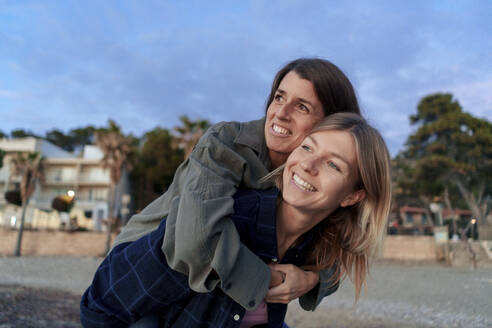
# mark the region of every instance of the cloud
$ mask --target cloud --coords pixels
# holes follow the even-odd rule
[[[480,117],[492,120],[492,96],[491,92],[492,88],[492,75],[489,79],[482,81],[474,82],[466,84],[456,85],[449,88],[453,95],[460,103],[465,111],[470,112]]]
[[[16,3],[0,13],[0,42],[4,45],[0,51],[0,94],[1,114],[10,117],[3,129],[24,127],[39,133],[54,128],[68,129],[87,124],[102,125],[112,117],[127,131],[139,135],[158,125],[170,128],[179,123],[177,118],[183,114],[216,122],[223,120],[250,120],[262,116],[271,81],[277,70],[288,61],[301,56],[317,56],[329,59],[345,71],[356,87],[364,113],[385,137],[393,154],[400,150],[411,130],[407,117],[414,112],[421,96],[440,90],[453,92],[460,102],[474,114],[492,118],[489,93],[491,65],[492,41],[488,36],[491,26],[486,14],[490,6],[486,1],[474,6],[459,1],[448,4],[419,1],[408,3],[361,1],[347,3],[318,1],[303,3],[294,1],[272,2],[255,1],[217,4],[197,2],[193,5],[150,1],[145,4],[127,2],[111,3],[94,1],[87,5],[68,2],[35,4]]]

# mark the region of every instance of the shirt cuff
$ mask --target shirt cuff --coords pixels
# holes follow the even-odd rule
[[[331,279],[335,271],[334,267],[320,271],[320,283],[307,293],[299,298],[299,303],[304,310],[309,311],[314,311],[320,303],[324,297],[329,295],[335,292],[338,288],[339,284],[337,282],[334,286]]]
[[[237,257],[237,261],[229,273],[220,272],[220,268],[216,267],[212,264],[214,269],[220,277],[227,277],[227,280],[223,280],[219,286],[223,291],[226,294],[248,311],[255,310],[265,298],[269,288],[271,277],[271,270],[258,256],[254,255],[251,251],[241,244]]]

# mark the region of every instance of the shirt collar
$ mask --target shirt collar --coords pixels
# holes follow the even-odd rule
[[[277,200],[280,192],[276,187],[268,190],[263,191],[260,201],[260,206],[258,216],[258,222],[262,222],[258,226],[258,242],[269,242],[275,247],[263,248],[263,250],[267,250],[266,255],[273,257],[271,258],[278,256],[276,226],[276,214]],[[315,232],[314,234],[315,227],[304,234],[300,242],[289,248],[286,254],[290,253],[293,251],[298,254],[304,254],[307,250],[314,238]]]

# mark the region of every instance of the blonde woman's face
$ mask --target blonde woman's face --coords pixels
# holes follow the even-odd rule
[[[357,179],[357,159],[355,142],[351,134],[345,131],[332,130],[313,133],[306,137],[299,147],[295,149],[287,159],[283,175],[283,188],[282,193],[284,201],[293,206],[304,211],[313,212],[317,217],[319,213],[327,215],[340,206],[344,207],[354,204],[360,200],[360,191],[355,191],[354,186]]]

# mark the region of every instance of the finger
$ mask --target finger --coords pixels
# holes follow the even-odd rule
[[[287,304],[291,301],[290,300],[282,299],[269,299],[265,298],[265,302],[268,303],[276,303]]]
[[[289,297],[290,293],[291,295],[291,291],[288,287],[287,289],[282,283],[281,285],[274,287],[270,289],[269,290],[266,295],[266,297],[275,298]]]
[[[283,303],[285,304],[291,301],[291,299],[289,296],[285,295],[278,295],[276,296],[266,296],[265,298],[265,302],[270,303]]]

